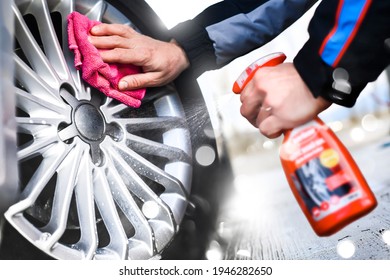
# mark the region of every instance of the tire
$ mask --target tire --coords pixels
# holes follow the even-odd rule
[[[16,0],[14,8],[15,22],[15,45],[14,50],[17,136],[20,195],[20,199],[5,212],[7,222],[0,258],[42,259],[46,258],[65,259],[135,259],[180,258],[185,259],[202,258],[213,224],[216,211],[216,204],[207,200],[216,198],[215,189],[207,192],[209,199],[203,199],[204,187],[218,181],[220,166],[217,160],[206,167],[196,163],[195,154],[199,147],[210,147],[216,155],[217,149],[214,137],[204,132],[211,124],[205,103],[191,71],[185,73],[173,84],[158,88],[148,89],[141,108],[133,109],[108,98],[81,80],[80,74],[73,66],[73,56],[67,47],[66,28],[66,15],[74,10],[87,15],[92,19],[110,23],[130,24],[140,32],[162,40],[167,40],[166,31],[157,16],[144,1],[92,1],[88,0],[64,1],[48,1]],[[181,224],[190,222],[194,224],[204,224],[208,229],[200,228],[203,233],[195,234],[198,244],[194,250],[187,249],[195,243],[182,236]],[[23,244],[14,239],[15,231],[33,246],[20,248],[16,243]],[[185,215],[190,203],[193,215]],[[175,245],[175,236],[179,241],[179,245]],[[197,221],[198,216],[205,220]]]
[[[9,67],[12,65],[12,56],[8,55],[12,52],[13,20],[11,13],[11,8],[6,2],[2,1],[0,4],[0,10],[2,15],[0,21],[1,40],[0,41],[0,231],[1,229],[3,212],[14,202],[18,194],[16,186],[17,184],[17,177],[15,137],[15,123],[13,119],[14,113],[15,102],[12,94],[7,94],[13,91],[13,67]],[[1,240],[1,231],[0,233],[0,242]]]

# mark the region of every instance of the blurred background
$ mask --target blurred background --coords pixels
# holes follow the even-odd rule
[[[220,153],[227,153],[231,162],[234,174],[233,188],[227,199],[224,199],[217,223],[217,229],[206,253],[206,259],[340,259],[344,258],[365,259],[390,259],[390,205],[390,140],[389,136],[390,122],[389,106],[390,102],[389,77],[390,72],[386,70],[377,80],[366,87],[353,108],[349,108],[333,105],[319,116],[332,128],[352,154],[377,198],[379,205],[373,212],[345,228],[331,237],[321,238],[315,235],[302,213],[290,190],[281,167],[278,152],[282,138],[271,140],[264,137],[240,115],[240,98],[232,93],[231,88],[235,80],[245,67],[260,57],[273,52],[284,52],[287,56],[287,61],[291,61],[307,39],[307,25],[316,7],[313,7],[308,13],[275,39],[265,46],[237,59],[221,69],[204,73],[198,80],[211,115],[214,132],[219,143]],[[147,0],[169,28],[182,21],[193,17],[209,5],[220,1],[210,0]],[[205,151],[202,157],[206,164],[211,164],[214,158]]]

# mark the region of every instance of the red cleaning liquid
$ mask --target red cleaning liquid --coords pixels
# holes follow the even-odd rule
[[[349,224],[372,211],[377,205],[376,199],[360,170],[351,155],[332,130],[317,117],[313,120],[296,128],[284,132],[284,137],[280,152],[280,160],[290,187],[303,212],[316,234],[320,236],[328,236],[333,234]],[[261,67],[278,65],[284,61],[286,57],[283,53],[273,53],[254,62],[241,74],[234,84],[233,89],[234,93],[240,93],[253,76],[256,70]]]

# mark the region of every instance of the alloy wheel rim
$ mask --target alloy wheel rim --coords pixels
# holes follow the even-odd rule
[[[45,253],[57,259],[147,259],[157,257],[172,240],[184,215],[191,184],[192,168],[190,137],[180,99],[172,85],[148,91],[140,109],[133,109],[104,96],[83,82],[80,74],[73,66],[73,56],[66,46],[66,15],[75,10],[87,15],[90,19],[133,25],[119,11],[105,1],[70,1],[20,0],[13,5],[15,20],[15,86],[17,110],[18,148],[18,160],[22,194],[18,202],[9,208],[5,215],[8,221],[27,239]]]

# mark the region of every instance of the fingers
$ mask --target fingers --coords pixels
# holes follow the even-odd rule
[[[159,86],[162,82],[162,77],[161,73],[157,72],[146,72],[148,73],[143,73],[135,74],[122,78],[118,85],[119,90],[129,90],[138,89],[142,88]]]
[[[283,130],[283,126],[280,120],[277,116],[272,115],[272,107],[263,104],[250,106],[249,107],[247,103],[243,103],[240,109],[241,114],[255,127],[258,128],[261,133],[265,136],[269,138],[274,138],[278,137],[282,134]]]
[[[272,107],[265,105],[267,104],[261,104],[263,105],[259,108],[256,120],[255,121],[255,127],[259,127],[262,122],[272,114]]]
[[[126,40],[122,37],[115,35],[111,36],[88,36],[88,38],[89,42],[99,49],[109,49],[120,48],[126,46]]]
[[[258,128],[261,133],[265,136],[269,138],[276,138],[280,136],[283,132],[283,124],[280,119],[276,116],[272,115],[272,108],[263,104],[263,106],[259,106],[256,108],[251,109],[253,110],[248,110],[248,107],[243,104],[240,110],[241,114],[255,127]]]
[[[257,127],[257,120],[258,116],[260,113],[263,101],[263,97],[261,93],[256,91],[252,89],[251,84],[248,84],[246,88],[244,90],[240,95],[240,100],[242,104],[240,110],[241,115],[245,117],[253,126]]]
[[[88,37],[89,42],[93,44],[96,48],[101,49],[125,48],[129,48],[133,47],[130,39],[132,39],[143,36],[132,29],[132,28],[124,25],[116,24],[101,24],[96,26],[91,29],[91,33]]]
[[[126,25],[120,24],[106,24],[102,23],[93,27],[90,32],[92,35],[97,36],[110,36],[117,35],[123,37],[127,37],[127,38],[137,33],[135,30],[130,27]]]
[[[240,112],[254,127],[258,128],[261,133],[265,136],[269,138],[275,138],[280,136],[283,132],[281,123],[279,119],[273,113],[273,108],[269,104],[266,95],[259,87],[255,88],[249,83],[245,90],[240,94],[240,100],[242,103],[240,110]]]
[[[265,136],[271,139],[273,139],[279,137],[283,132],[283,125],[280,120],[280,119],[275,116],[271,114],[262,120],[258,127],[260,132],[261,133]]]
[[[261,105],[261,101],[259,100],[255,100],[257,101],[249,102],[243,102],[241,107],[240,110],[241,115],[245,117],[253,126],[257,127],[257,119],[260,112]]]
[[[143,50],[137,49],[139,50],[120,48],[115,48],[113,49],[100,51],[100,54],[103,60],[107,63],[112,63],[131,64],[139,66],[143,66],[146,58],[147,58],[147,54],[144,54]]]
[[[128,40],[131,39],[137,38],[143,35],[138,33],[130,27],[125,25],[119,24],[100,24],[95,26],[91,29],[91,33],[88,37],[89,42],[93,44],[96,48],[101,49],[107,49],[124,48],[129,49],[133,48],[133,40]]]

